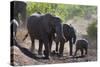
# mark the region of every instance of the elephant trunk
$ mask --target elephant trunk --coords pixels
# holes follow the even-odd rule
[[[57,39],[57,42],[60,42],[59,52],[59,56],[62,56],[63,55],[64,45],[65,39],[64,38],[62,25],[60,23],[57,28],[56,26]]]
[[[58,42],[61,42],[65,40],[63,34],[63,29],[61,24],[59,22],[56,27],[56,31],[57,37]]]
[[[75,44],[76,40],[76,34],[74,34],[73,37],[73,44]]]

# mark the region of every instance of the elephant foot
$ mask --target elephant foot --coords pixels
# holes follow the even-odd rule
[[[44,55],[43,59],[50,59],[49,54],[50,53],[47,53],[44,49]]]
[[[38,52],[38,57],[44,57],[44,56],[42,52]]]
[[[43,53],[42,52],[38,52],[38,55],[43,55]]]
[[[71,53],[70,56],[73,56]]]
[[[58,57],[62,57],[63,55],[63,53],[58,53]]]
[[[54,50],[51,52],[51,54],[52,56],[57,55],[58,55],[58,52]]]
[[[58,54],[58,51],[53,50],[53,53]]]

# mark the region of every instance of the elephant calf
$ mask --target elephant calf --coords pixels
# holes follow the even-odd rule
[[[76,50],[74,56],[76,56],[78,50],[82,51],[81,52],[81,56],[83,56],[87,55],[88,43],[88,41],[83,39],[84,40],[80,39],[82,40],[77,40],[76,45]]]

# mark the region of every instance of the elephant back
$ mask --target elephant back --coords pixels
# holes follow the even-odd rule
[[[32,14],[28,19],[27,27],[29,34],[32,34],[30,35],[37,37],[35,38],[40,38],[44,35],[46,34],[47,36],[49,32],[50,34],[50,29],[48,28],[50,28],[49,24],[48,17],[45,17],[45,15],[38,14],[34,13],[36,14]]]
[[[77,48],[87,48],[88,46],[88,41],[84,39],[80,39],[82,40],[77,40],[76,45]]]

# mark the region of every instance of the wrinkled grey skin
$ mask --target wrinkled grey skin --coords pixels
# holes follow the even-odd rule
[[[62,32],[61,19],[60,18],[53,16],[50,14],[40,15],[42,14],[34,14],[28,18],[27,29],[28,29],[28,33],[30,36],[32,42],[31,51],[34,51],[35,47],[34,43],[34,39],[38,39],[39,41],[39,47],[41,47],[41,49],[39,49],[39,51],[43,51],[42,50],[42,47],[44,43],[45,51],[44,49],[44,54],[46,59],[49,59],[49,56],[51,48],[52,37],[55,32],[57,35],[57,39],[58,37],[60,42],[61,42],[65,39],[63,39],[63,33],[62,35],[63,30]],[[25,37],[24,40],[26,37],[25,35]]]
[[[67,24],[63,24],[63,31],[64,39],[66,40],[64,40],[62,45],[60,46],[63,48],[60,49],[61,53],[61,57],[63,54],[62,55],[64,48],[64,44],[69,41],[69,47],[70,51],[69,49],[70,53],[69,51],[71,57],[73,53],[73,48],[72,50],[73,46],[74,42],[75,44],[76,39],[76,35],[75,30],[72,26]],[[58,52],[58,46],[60,42],[58,40],[57,42],[56,36],[52,36],[55,38],[53,38],[56,43],[56,49],[54,50],[57,50],[53,52],[59,53]]]
[[[83,56],[87,55],[88,43],[88,41],[83,39],[84,40],[77,40],[76,45],[76,50],[74,56],[78,55],[77,54],[77,51],[80,50],[81,52],[81,56]]]

